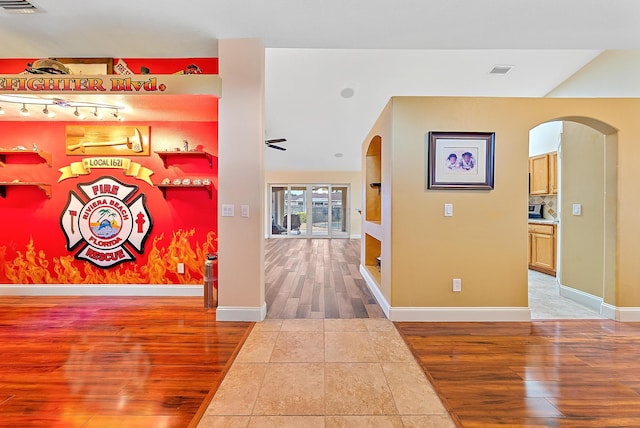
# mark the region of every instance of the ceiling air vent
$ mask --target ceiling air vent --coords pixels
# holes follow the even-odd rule
[[[33,4],[28,1],[24,0],[0,0],[0,6],[6,13],[19,14],[29,14],[33,13],[40,12]]]
[[[514,66],[506,65],[495,65],[489,73],[491,74],[504,75],[508,73],[513,67]]]

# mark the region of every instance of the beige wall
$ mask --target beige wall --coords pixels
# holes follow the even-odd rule
[[[273,184],[345,184],[349,185],[350,198],[348,211],[349,219],[349,233],[351,237],[360,237],[361,231],[361,216],[355,209],[362,209],[361,198],[362,190],[361,175],[361,171],[266,171],[266,185]],[[267,194],[265,200],[265,212],[269,214],[270,200],[270,195]],[[269,215],[266,215],[265,232],[268,235],[271,223]]]
[[[220,320],[261,320],[265,316],[264,277],[264,164],[263,160],[264,112],[264,46],[257,39],[219,40],[219,73],[223,82],[223,93],[219,105],[219,157],[224,161],[219,164],[218,222],[219,236],[218,240],[219,268],[219,306],[216,317]],[[232,204],[235,209],[235,217],[222,217],[220,213],[223,204]],[[249,218],[240,216],[242,205],[249,205]]]
[[[572,122],[564,122],[562,138],[561,168],[562,174],[560,193],[562,202],[561,235],[561,260],[560,281],[562,285],[577,289],[598,297],[603,297],[605,209],[604,201],[605,195],[605,158],[604,135],[587,126]],[[578,217],[572,214],[572,204],[580,204],[583,212]]]
[[[638,99],[559,99],[423,97],[395,97],[390,101],[392,124],[388,125],[388,117],[383,116],[365,140],[365,144],[384,129],[392,131],[391,153],[383,158],[383,190],[386,177],[393,177],[387,197],[391,204],[389,218],[383,213],[382,227],[391,247],[391,276],[386,281],[383,273],[381,290],[390,289],[392,307],[471,307],[494,306],[527,307],[527,192],[529,131],[540,123],[561,119],[584,121],[604,132],[619,129],[618,138],[617,268],[615,292],[605,294],[605,302],[619,306],[640,306],[640,289],[636,273],[636,256],[640,251],[640,227],[637,222],[640,199],[636,197],[640,173],[636,160],[640,155],[640,123],[637,119],[640,103]],[[425,191],[425,139],[428,131],[490,131],[496,133],[495,170],[495,189],[491,191]],[[452,278],[462,278],[462,293],[451,292]],[[443,217],[443,206],[446,202],[454,205],[454,217]]]

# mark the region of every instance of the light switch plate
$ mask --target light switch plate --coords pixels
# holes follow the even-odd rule
[[[452,217],[453,215],[453,204],[447,203],[445,204],[444,205],[444,216],[447,217]]]
[[[572,207],[572,213],[574,216],[578,216],[581,215],[581,204],[573,204]]]
[[[232,204],[222,204],[222,217],[233,217],[234,215],[234,205]]]
[[[245,217],[248,218],[249,216],[249,205],[241,205],[241,217]]]

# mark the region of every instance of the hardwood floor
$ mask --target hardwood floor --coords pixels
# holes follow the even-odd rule
[[[186,427],[197,422],[229,366],[251,329],[252,323],[215,322],[215,310],[204,310],[202,298],[178,297],[171,298],[125,297],[21,297],[0,297],[0,427],[7,427]]]
[[[384,315],[359,272],[360,258],[360,239],[288,239],[267,239],[265,245],[265,296],[267,307],[267,318],[274,319],[307,318],[380,318]]]
[[[610,320],[563,320],[525,323],[394,323],[425,372],[458,426],[471,427],[514,426],[541,427],[640,427],[640,323],[620,323]]]

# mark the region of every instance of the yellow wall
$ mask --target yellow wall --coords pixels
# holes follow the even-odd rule
[[[362,187],[360,171],[266,171],[266,184],[348,184],[350,193],[349,210],[349,235],[355,237],[359,237],[361,233],[361,216],[356,210],[362,207],[361,203]],[[267,213],[269,213],[270,195],[267,195],[265,208]],[[270,220],[270,216],[266,216],[269,223],[264,226],[269,230],[271,226]]]
[[[562,263],[560,280],[561,284],[603,298],[604,252],[604,225],[605,217],[604,194],[605,184],[604,180],[605,158],[604,135],[589,127],[573,122],[564,122],[562,138],[562,152],[561,156],[562,186],[560,190],[562,204],[561,208],[562,216],[561,223],[562,233],[560,246]],[[582,212],[578,217],[572,214],[572,204],[581,204]]]
[[[616,287],[615,293],[605,293],[605,301],[615,306],[640,306],[640,289],[635,268],[637,255],[640,251],[640,227],[636,221],[640,206],[640,198],[636,198],[640,172],[636,161],[640,155],[640,121],[636,119],[640,111],[640,99],[601,99],[396,97],[391,100],[392,141],[385,141],[391,146],[390,155],[383,157],[383,190],[386,177],[392,177],[389,194],[391,219],[386,218],[383,210],[382,226],[391,246],[390,279],[382,278],[381,290],[391,289],[391,307],[471,307],[494,306],[527,307],[527,227],[528,143],[529,131],[538,124],[552,120],[591,118],[588,123],[602,131],[618,129],[617,264]],[[496,133],[495,170],[495,189],[491,191],[447,190],[425,190],[425,142],[428,131],[476,131]],[[383,116],[365,140],[365,145],[386,126],[389,117]],[[451,278],[462,278],[462,293],[451,292]],[[454,217],[443,217],[443,203],[453,203]]]

